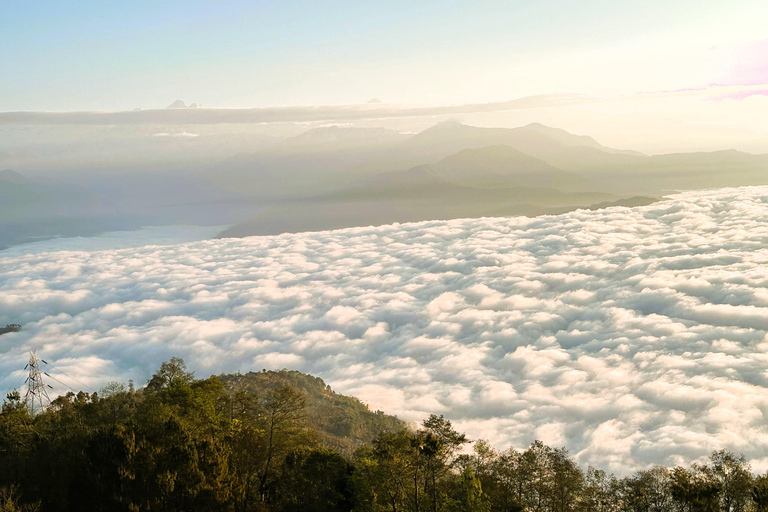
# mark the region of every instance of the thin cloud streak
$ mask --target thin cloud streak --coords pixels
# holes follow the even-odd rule
[[[107,125],[114,124],[173,124],[264,123],[334,121],[453,115],[494,112],[562,106],[586,101],[585,97],[565,94],[531,96],[504,102],[426,107],[406,107],[376,104],[332,106],[293,106],[243,109],[199,108],[152,109],[117,112],[10,112],[0,113],[0,125],[77,124]]]

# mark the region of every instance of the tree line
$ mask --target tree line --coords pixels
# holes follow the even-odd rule
[[[432,415],[417,428],[385,430],[350,454],[331,449],[308,417],[306,391],[284,384],[259,394],[224,383],[223,378],[196,379],[179,358],[164,362],[142,390],[112,383],[98,393],[72,393],[56,398],[46,412],[31,417],[17,391],[7,395],[0,412],[0,511],[74,511],[393,512],[768,512],[768,475],[755,476],[745,458],[725,450],[713,452],[706,464],[669,468],[658,466],[621,479],[597,468],[581,468],[564,448],[552,448],[536,440],[528,449],[498,451],[481,439],[472,443],[443,417]]]

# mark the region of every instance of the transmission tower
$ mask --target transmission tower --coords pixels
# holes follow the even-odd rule
[[[31,416],[38,413],[43,412],[50,402],[50,399],[47,393],[45,385],[42,380],[42,373],[39,368],[39,364],[40,359],[36,356],[35,352],[30,351],[30,358],[28,363],[29,373],[27,380],[27,391],[25,397],[25,403]]]

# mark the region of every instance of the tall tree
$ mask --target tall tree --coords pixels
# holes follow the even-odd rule
[[[431,511],[437,512],[443,508],[445,492],[441,492],[439,483],[447,475],[451,468],[456,454],[463,445],[469,442],[464,434],[456,431],[449,420],[445,419],[443,415],[437,416],[433,414],[422,423],[422,428],[418,433],[421,442],[420,449],[425,461],[426,480],[425,491],[429,491],[429,499],[431,503]]]
[[[583,485],[584,476],[581,470],[574,460],[570,457],[566,448],[550,449],[545,450],[550,483],[548,491],[549,499],[549,511],[554,512],[567,512],[575,509],[579,499]]]
[[[737,455],[727,450],[720,450],[712,453],[710,457],[710,472],[712,477],[719,485],[721,489],[720,502],[722,512],[743,512],[751,502],[751,494],[753,483],[753,478],[750,472],[750,466],[743,455]]]
[[[491,504],[489,498],[482,490],[482,483],[475,475],[470,467],[465,467],[462,471],[458,479],[458,485],[453,485],[458,491],[455,501],[451,504],[451,508],[457,512],[490,512],[491,508]]]
[[[768,474],[763,474],[754,479],[751,495],[755,508],[756,512],[768,512]]]
[[[677,466],[672,470],[671,479],[671,495],[684,512],[715,512],[719,511],[720,496],[722,489],[719,483],[713,479],[711,475],[704,467],[694,464],[690,470]]]
[[[338,453],[322,449],[297,449],[286,457],[282,465],[276,504],[281,512],[349,512],[355,505],[352,478],[353,466]]]
[[[238,509],[247,511],[256,493],[259,503],[269,503],[276,481],[278,469],[287,455],[300,446],[315,444],[315,437],[306,424],[306,398],[297,390],[289,386],[280,386],[269,393],[262,401],[239,393],[235,398],[237,413],[235,414],[229,439],[232,454],[231,461],[234,478],[233,491],[237,497]]]
[[[610,475],[603,471],[589,466],[584,477],[584,484],[582,490],[579,509],[583,512],[615,512],[619,510],[620,503],[619,482],[614,475]]]

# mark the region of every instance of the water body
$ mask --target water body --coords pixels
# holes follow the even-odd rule
[[[214,237],[228,226],[227,225],[209,226],[183,225],[172,225],[170,226],[147,226],[134,230],[112,231],[89,236],[60,237],[27,243],[5,249],[0,251],[0,258],[12,258],[25,255],[61,251],[85,251],[90,252],[104,250],[135,248],[153,245],[172,245],[209,239]]]

